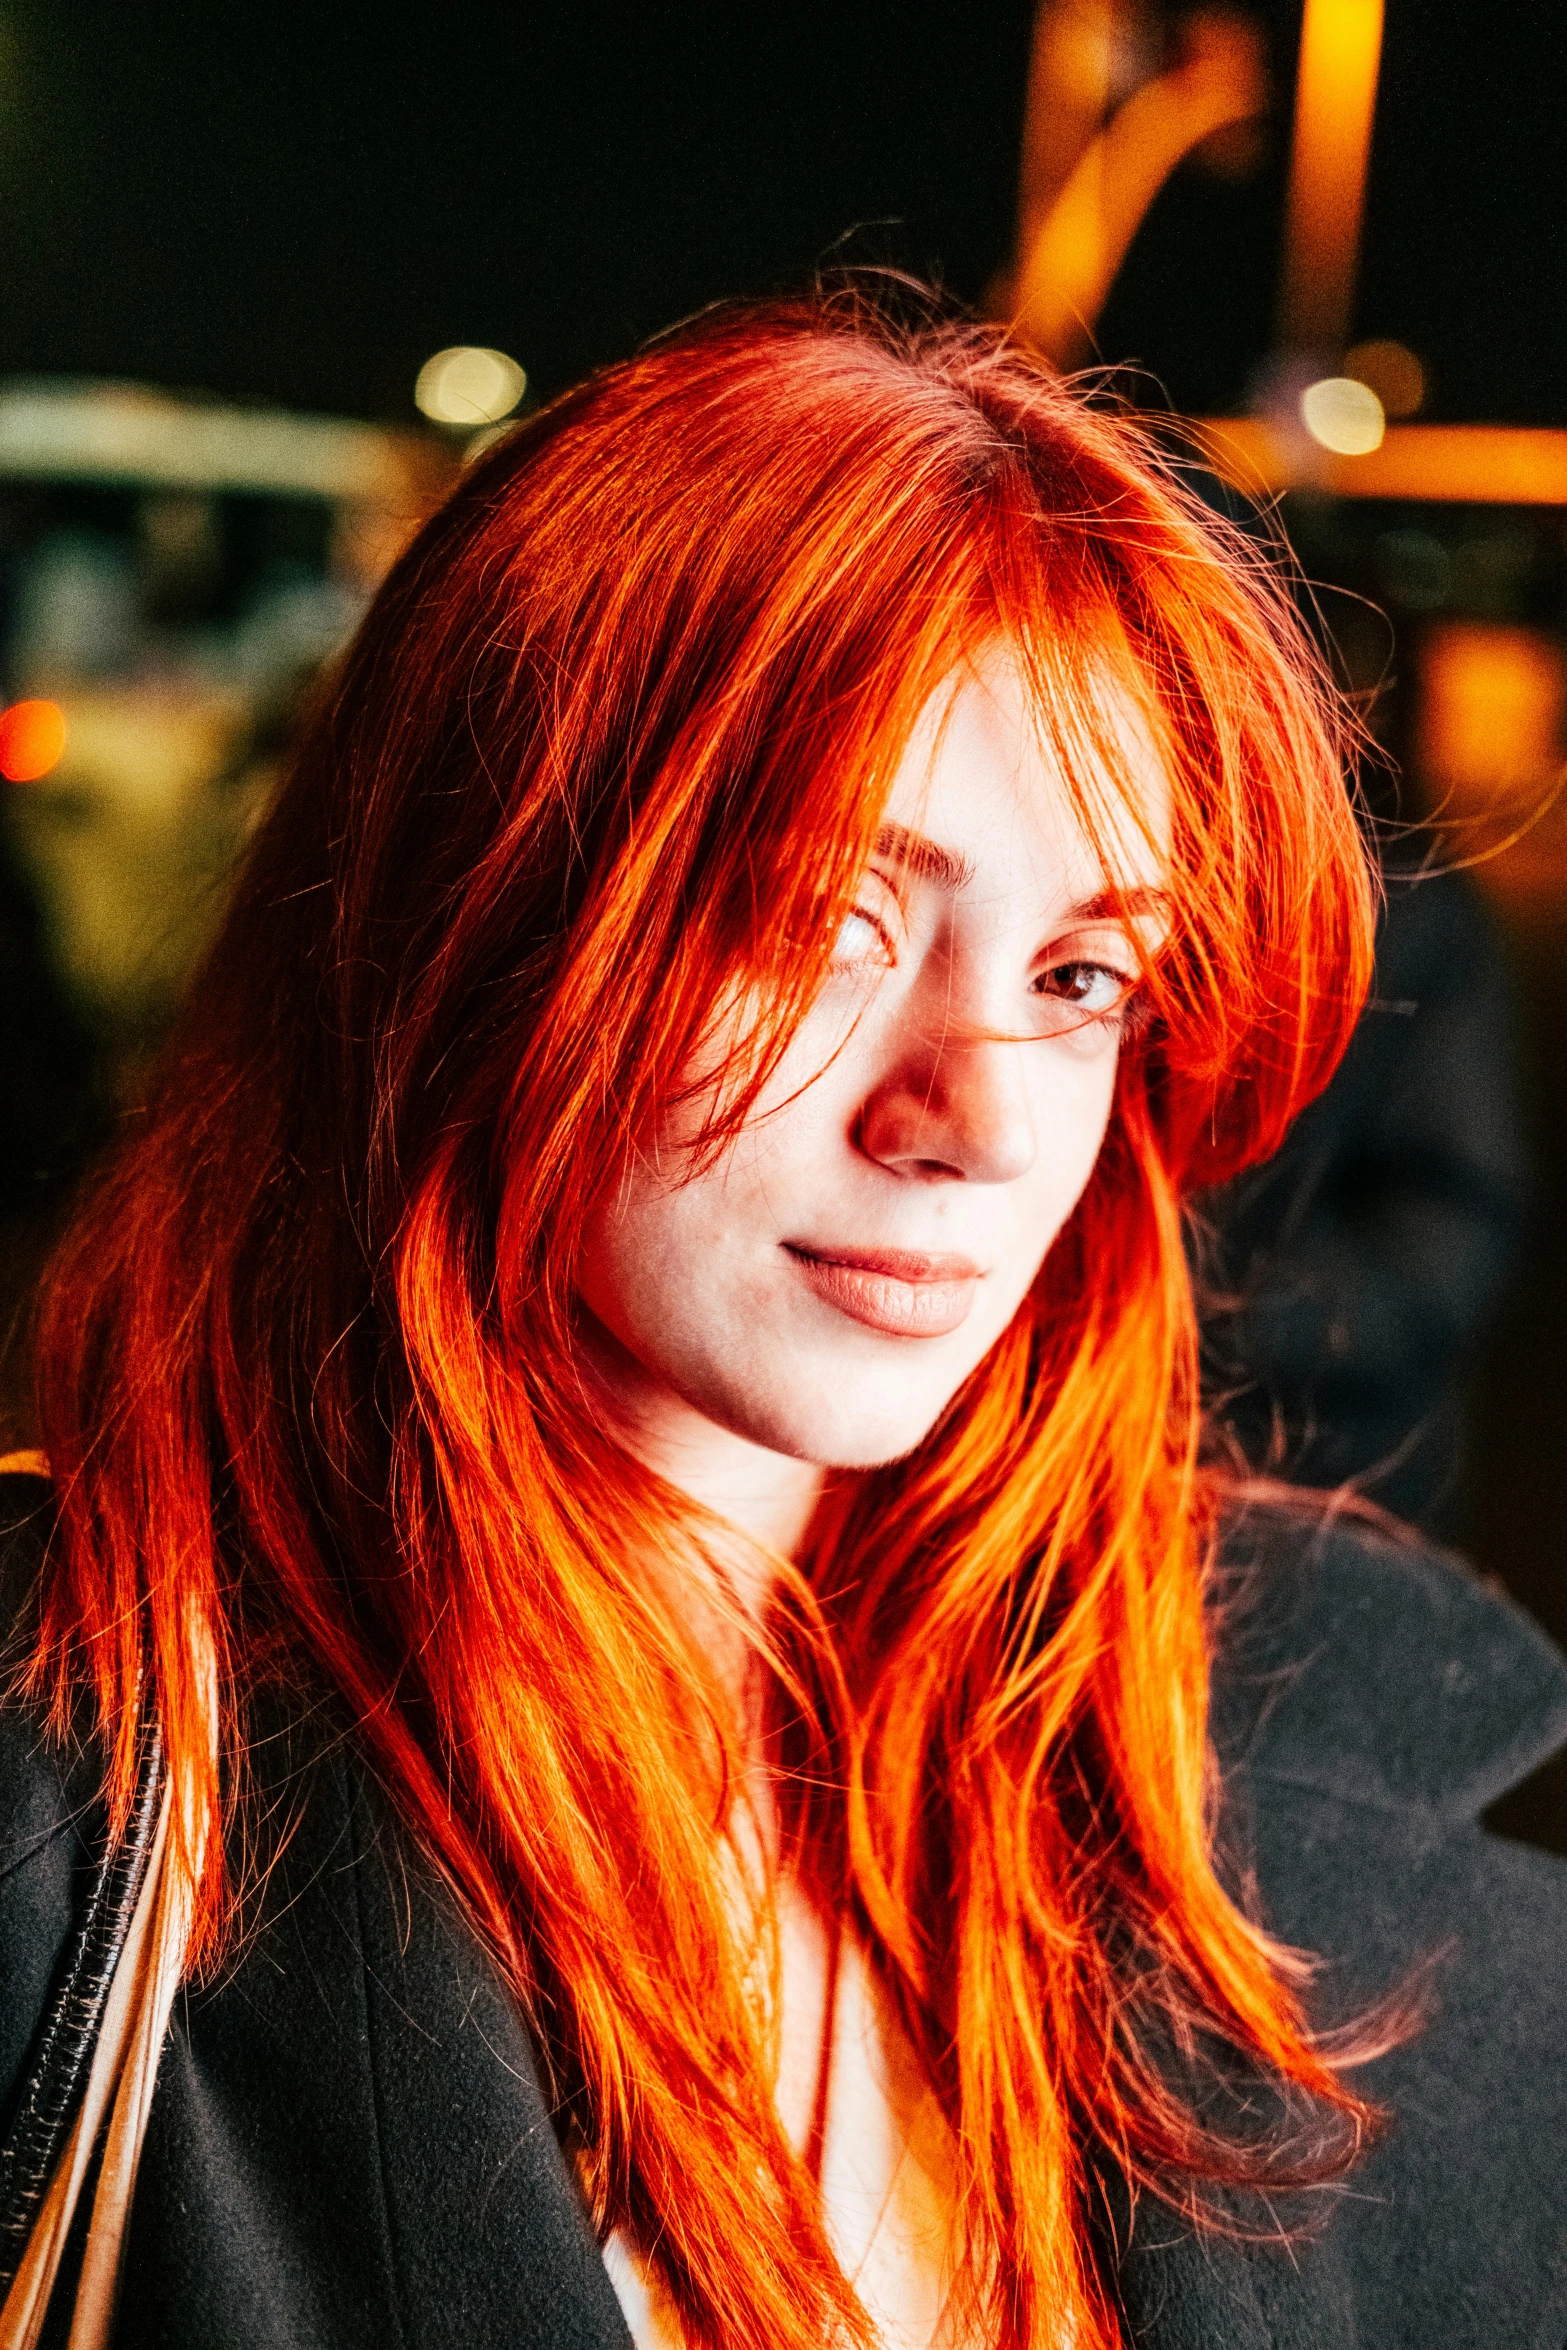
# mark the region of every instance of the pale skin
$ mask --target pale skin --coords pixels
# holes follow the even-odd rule
[[[831,979],[796,1033],[749,1121],[714,1167],[684,1177],[679,1133],[670,1131],[586,1217],[579,1276],[589,1350],[610,1411],[639,1457],[766,1552],[793,1554],[829,1469],[879,1465],[911,1451],[1011,1320],[1089,1178],[1107,1125],[1128,1004],[1160,931],[1166,792],[1154,746],[1124,687],[1096,684],[1138,784],[1138,814],[1111,801],[1102,854],[1087,836],[1065,779],[1042,744],[1015,668],[999,657],[957,676],[927,707],[891,787],[881,839],[839,940]]]
[[[731,1530],[721,1551],[743,1608],[760,1615],[779,1558],[799,1548],[827,1473],[893,1461],[916,1446],[1013,1317],[1090,1177],[1111,1112],[1117,1065],[1141,971],[1162,934],[1166,791],[1151,739],[1124,690],[1098,686],[1137,787],[1135,813],[1111,791],[1097,849],[1036,729],[1016,670],[998,658],[956,676],[928,705],[895,777],[877,846],[836,945],[833,971],[747,1121],[716,1163],[693,1173],[674,1123],[585,1218],[579,1276],[585,1345],[607,1409],[634,1452]],[[822,2110],[821,2180],[836,2250],[888,2350],[959,2350],[949,2311],[955,2193],[946,2124],[851,1940],[840,1940],[796,1885],[774,1888],[779,1963],[776,2107],[801,2153]],[[672,2350],[679,2332],[633,2253],[613,2243],[608,2257],[639,2350]],[[695,1635],[730,1677],[743,1670],[745,1648],[688,1583],[675,1589]],[[773,1817],[761,1752],[731,1836],[752,1861]]]

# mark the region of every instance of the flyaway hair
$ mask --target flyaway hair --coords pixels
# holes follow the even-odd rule
[[[231,1927],[248,1708],[263,1685],[327,1692],[516,1991],[597,2223],[632,2231],[695,2345],[800,2350],[870,2337],[774,2107],[771,2028],[724,1860],[741,1749],[731,1705],[646,1561],[701,1555],[702,1529],[601,1423],[577,1352],[572,1249],[582,1203],[616,1182],[737,1000],[757,1007],[708,1124],[714,1150],[744,1116],[819,984],[903,747],[935,690],[998,644],[1016,660],[1093,828],[1127,763],[1095,684],[1113,670],[1148,714],[1172,793],[1171,924],[1123,1051],[1109,1136],[1085,1195],[1014,1323],[912,1458],[835,1482],[756,1649],[772,1701],[790,1857],[856,1926],[951,2121],[960,2155],[966,2294],[986,2343],[1107,2350],[1121,2339],[1097,2244],[1106,2176],[1205,2212],[1346,2166],[1370,2118],[1305,2020],[1302,1967],[1242,1914],[1215,1873],[1204,1578],[1218,1493],[1198,1467],[1199,1399],[1180,1200],[1270,1151],[1339,1058],[1369,978],[1373,907],[1331,700],[1284,590],[1135,430],[988,330],[895,317],[853,291],[703,318],[532,416],[476,464],[391,574],[302,743],[139,1122],[86,1207],[52,1274],[40,1336],[40,1416],[60,1501],[29,1682],[62,1727],[84,1684],[102,1710],[123,1805],[150,1688],[178,1789],[168,1866],[195,1869],[205,1820],[191,1967],[212,1966]],[[1266,2083],[1284,2120],[1269,2133],[1210,2090],[1236,2074]]]

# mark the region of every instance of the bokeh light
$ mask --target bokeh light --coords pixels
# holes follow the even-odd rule
[[[1567,655],[1547,631],[1522,625],[1457,620],[1430,628],[1422,647],[1415,747],[1419,767],[1441,798],[1442,812],[1469,814],[1523,791],[1519,807],[1526,811],[1529,790],[1547,786],[1559,771],[1567,722]]]
[[[511,414],[523,397],[527,382],[526,370],[505,353],[484,347],[454,346],[435,353],[420,369],[415,386],[415,403],[423,414],[437,424],[478,427],[496,423]]]
[[[1350,376],[1324,378],[1310,385],[1301,396],[1300,414],[1308,432],[1321,446],[1338,455],[1355,456],[1368,454],[1381,446],[1386,428],[1382,402],[1368,385]]]
[[[47,774],[58,762],[64,750],[66,731],[64,716],[58,704],[50,699],[26,699],[9,706],[0,716],[0,775],[14,783],[32,782]]]
[[[1395,340],[1379,338],[1357,344],[1345,355],[1344,374],[1366,385],[1376,394],[1388,419],[1402,419],[1416,415],[1424,404],[1427,388],[1425,369],[1416,354]]]
[[[1383,0],[1305,0],[1301,29],[1281,300],[1281,339],[1287,350],[1325,353],[1343,347],[1351,314],[1381,52]]]

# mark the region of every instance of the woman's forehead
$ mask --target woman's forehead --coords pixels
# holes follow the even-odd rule
[[[929,696],[909,739],[886,800],[880,852],[953,886],[1009,877],[1081,897],[1160,889],[1167,877],[1172,802],[1167,766],[1139,697],[1108,665],[1083,671],[1081,691],[1067,708],[1045,707],[1016,658],[999,650],[956,671]]]

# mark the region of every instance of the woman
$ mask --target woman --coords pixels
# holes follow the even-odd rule
[[[1559,2340],[1567,2315],[1548,2135],[1562,2118],[1561,1991],[1518,1956],[1567,1917],[1559,1871],[1483,1838],[1473,1815],[1567,1731],[1562,1670],[1534,1633],[1452,1567],[1346,1529],[1251,1512],[1202,1469],[1179,1199],[1266,1152],[1335,1064],[1366,984],[1371,900],[1328,704],[1282,598],[1135,438],[989,335],[899,327],[853,296],[708,319],[554,404],[478,466],[388,581],[259,841],[156,1096],[54,1272],[40,1342],[40,1413],[53,1487],[15,1486],[18,1674],[6,1724],[8,2076],[36,2141],[52,2096],[39,2025],[82,1912],[100,1781],[108,1862],[153,1843],[101,2028],[5,2317],[85,2344],[638,2343],[1034,2345]]]

